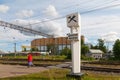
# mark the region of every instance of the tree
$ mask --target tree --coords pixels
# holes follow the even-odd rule
[[[85,45],[84,41],[85,40],[81,39],[81,54],[84,55],[89,51],[89,47]]]
[[[34,49],[36,48],[31,48],[30,50],[31,52],[36,50]]]
[[[71,59],[71,50],[69,48],[65,47],[61,52],[60,54],[63,55],[67,56],[67,59]]]
[[[84,55],[89,51],[89,47],[84,45],[81,45],[81,51],[82,55]]]
[[[100,50],[102,50],[105,54],[107,51],[107,49],[105,45],[104,46],[104,41],[102,39],[98,39],[98,46]]]
[[[57,45],[53,44],[47,44],[47,50],[48,52],[51,51],[51,55],[56,55],[57,53]]]
[[[27,51],[25,47],[23,51],[26,52]]]
[[[105,45],[104,46],[104,41],[102,39],[98,39],[98,44],[96,46],[92,46],[92,49],[99,49],[105,53],[107,52],[107,49]]]
[[[118,38],[115,42],[115,44],[113,46],[113,52],[115,59],[119,59],[120,61],[120,40]]]
[[[39,51],[39,50],[36,46],[35,51]]]

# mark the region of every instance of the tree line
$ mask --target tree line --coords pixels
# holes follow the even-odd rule
[[[90,48],[91,49],[99,49],[105,53],[108,53],[109,52],[106,46],[105,47],[105,43],[104,40],[100,39],[96,40],[98,41],[96,45],[92,45],[92,43],[90,47],[89,47],[86,45],[83,39],[81,39],[81,55],[85,56],[87,52],[88,54]],[[117,39],[114,44],[113,47],[113,48],[111,52],[113,53],[114,57],[114,59],[119,60],[120,60],[120,40],[118,39]],[[51,49],[51,53],[54,55],[58,54],[57,51],[58,53],[57,48],[54,44],[49,44],[48,46],[47,44],[47,48],[48,50],[46,51],[50,51]],[[60,55],[64,55],[68,57],[66,58],[71,58],[71,50],[69,48],[65,47],[60,53]],[[31,52],[34,51],[39,51],[38,48],[31,48],[30,50]],[[24,51],[27,51],[25,47]]]

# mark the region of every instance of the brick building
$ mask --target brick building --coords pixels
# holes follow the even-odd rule
[[[71,49],[71,41],[67,39],[69,38],[67,37],[59,37],[55,38],[45,38],[35,39],[31,42],[31,46],[33,46],[37,47],[40,52],[47,52],[53,50],[54,48],[56,52],[57,50],[57,53],[59,53],[66,47],[70,49]],[[84,36],[80,36],[82,37],[80,38],[84,40]],[[49,47],[50,46],[52,47]],[[48,50],[48,48],[49,48],[49,49]]]

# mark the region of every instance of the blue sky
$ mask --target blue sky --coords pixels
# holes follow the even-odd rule
[[[30,0],[0,0],[0,20],[12,23],[19,25],[21,25],[25,27],[34,29],[49,34],[53,34],[57,36],[66,36],[66,34],[70,32],[68,27],[66,25],[66,20],[65,16],[72,13],[79,12],[81,15],[81,32],[83,36],[84,34],[86,41],[86,43],[90,43],[95,44],[97,43],[97,39],[100,38],[104,40],[105,40],[106,44],[111,43],[112,43],[117,39],[119,39],[120,35],[120,4],[120,0],[75,0]],[[20,51],[21,49],[21,45],[30,45],[31,40],[38,38],[41,38],[41,36],[37,36],[37,35],[34,36],[28,33],[22,32],[15,30],[7,28],[5,28],[1,26],[0,29],[0,50],[6,51],[14,51],[14,43],[17,43],[17,51]],[[33,24],[42,21],[47,21],[45,20],[51,20],[51,21],[37,24]],[[60,18],[58,17],[63,17],[61,18],[56,20],[52,20],[50,19]]]

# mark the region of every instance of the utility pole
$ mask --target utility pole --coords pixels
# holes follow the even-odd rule
[[[14,43],[14,56],[16,59],[16,43]]]

